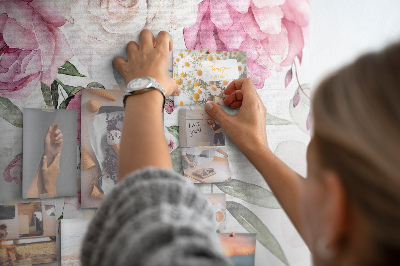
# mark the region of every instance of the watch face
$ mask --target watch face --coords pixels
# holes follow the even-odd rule
[[[131,88],[135,90],[140,89],[147,88],[151,82],[151,80],[147,77],[143,77],[136,79],[132,84]]]

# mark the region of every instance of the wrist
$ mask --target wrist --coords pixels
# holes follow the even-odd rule
[[[157,90],[152,90],[147,92],[139,94],[135,94],[131,95],[126,98],[126,107],[131,106],[140,106],[148,108],[155,108],[159,109],[163,106],[164,100],[162,93]]]

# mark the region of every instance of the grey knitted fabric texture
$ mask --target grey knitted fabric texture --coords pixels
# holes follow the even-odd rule
[[[216,230],[214,212],[208,199],[191,183],[182,176],[170,170],[149,167],[132,173],[113,189],[101,205],[91,223],[82,245],[81,256],[82,265],[98,266],[103,265],[112,265],[119,266],[126,265],[149,266],[167,265],[182,266],[231,265],[230,261],[222,252]]]

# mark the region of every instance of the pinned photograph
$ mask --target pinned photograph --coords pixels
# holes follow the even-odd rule
[[[232,262],[234,266],[244,266],[242,265],[250,266],[255,265],[255,258],[256,238],[256,234],[246,233],[237,233],[233,234],[227,233],[219,234],[220,240],[224,254],[229,257]]]
[[[61,266],[77,266],[81,265],[80,256],[81,245],[91,220],[73,219],[62,219],[61,222]]]
[[[225,132],[220,123],[213,118],[204,110],[198,110],[180,109],[179,112],[179,135],[180,147],[190,147],[213,146],[225,146],[225,138],[226,140]]]
[[[66,196],[77,196],[77,149],[76,145],[77,133],[77,113],[75,109],[63,110],[65,109],[50,110],[48,111],[39,109],[25,108],[23,120],[24,124],[23,131],[23,173],[22,188],[23,198],[48,198]]]
[[[246,52],[240,51],[224,51],[202,50],[174,50],[173,55],[173,76],[177,83],[181,87],[182,91],[178,96],[174,96],[174,105],[203,105],[208,101],[212,101],[222,105],[225,97],[224,91],[229,83],[236,79],[247,77],[247,65]]]
[[[18,203],[10,205],[4,205],[0,206],[0,247],[2,252],[0,254],[0,265],[28,265],[57,262],[56,231],[55,206],[38,202],[29,202],[27,203]]]
[[[118,160],[120,145],[122,126],[124,115],[124,109],[122,101],[123,93],[121,90],[110,90],[98,89],[96,90],[83,90],[81,104],[81,196],[83,208],[95,208],[99,207],[102,201],[118,182]]]
[[[225,229],[226,227],[226,194],[224,193],[212,193],[208,194],[204,194],[209,200],[210,201],[215,212],[215,216],[217,224],[217,232],[218,232]]]
[[[195,147],[191,148],[181,148],[182,154],[182,162],[183,174],[195,183],[210,183],[231,182],[229,164],[228,159],[228,155],[224,147]]]

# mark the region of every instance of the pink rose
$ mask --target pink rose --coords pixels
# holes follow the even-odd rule
[[[170,100],[169,102],[165,104],[165,109],[168,114],[171,114],[174,110],[176,107],[174,104],[173,100]]]
[[[48,1],[34,0],[29,2],[20,0],[13,1],[0,1],[0,27],[0,53],[1,57],[0,62],[0,95],[7,98],[20,99],[29,96],[36,87],[40,81],[49,86],[56,77],[59,68],[69,59],[73,56],[72,51],[59,27],[65,24],[66,20],[59,12],[52,1]]]
[[[281,71],[283,67],[291,66],[296,56],[302,51],[304,46],[303,29],[308,26],[309,16],[309,0],[205,0],[199,4],[197,20],[193,26],[184,29],[184,35],[185,43],[188,49],[198,49],[209,48],[215,50],[242,50],[247,52],[247,64],[248,74],[257,89],[261,89],[264,85],[265,79],[269,77],[272,71]]]
[[[7,182],[13,182],[11,181],[15,180],[16,184],[20,184],[22,180],[22,154],[23,153],[19,154],[10,162],[6,168],[3,173],[4,180]]]

